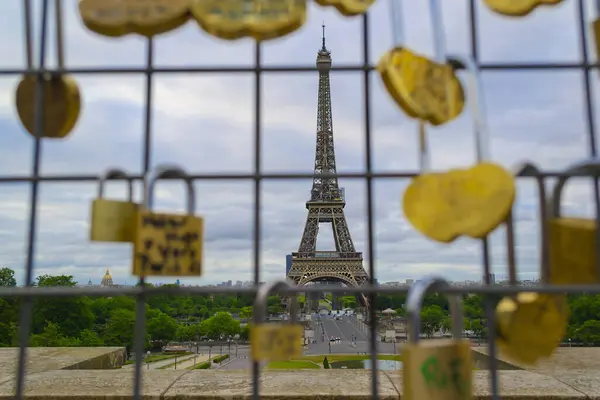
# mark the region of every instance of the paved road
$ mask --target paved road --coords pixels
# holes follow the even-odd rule
[[[323,316],[314,315],[312,318],[312,324],[315,335],[316,343],[308,345],[304,352],[306,355],[327,354],[354,354],[371,353],[369,338],[370,336],[369,329],[367,325],[359,321],[353,316],[345,316],[338,320],[329,315]],[[377,351],[380,353],[395,354],[397,350],[393,343],[389,343],[381,342],[378,334],[377,341]],[[334,342],[329,341],[333,337],[342,339]]]

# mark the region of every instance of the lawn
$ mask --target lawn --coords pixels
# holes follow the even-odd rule
[[[320,366],[310,361],[306,360],[296,360],[292,361],[275,361],[271,362],[267,365],[267,369],[272,370],[282,370],[313,369],[320,369]]]
[[[152,354],[148,356],[144,356],[143,363],[151,363],[164,360],[187,355],[193,353],[187,352],[185,353],[176,353],[178,354],[170,353],[166,353]],[[124,365],[135,364],[135,360],[127,360]]]
[[[360,360],[366,360],[370,359],[370,355],[345,355],[342,354],[338,355],[324,355],[304,356],[299,358],[299,360],[305,360],[312,361],[321,364],[326,356],[329,362],[341,361]],[[387,360],[402,361],[401,355],[385,354],[381,354],[377,356],[377,360]]]

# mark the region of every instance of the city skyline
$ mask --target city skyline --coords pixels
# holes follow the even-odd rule
[[[178,163],[191,172],[251,172],[253,167],[253,74],[231,76],[219,75],[195,76],[183,75],[158,75],[154,87],[152,166],[163,162]],[[492,158],[508,167],[529,159],[544,168],[560,169],[587,155],[580,74],[571,72],[535,72],[486,72],[483,76]],[[67,141],[43,142],[41,174],[99,174],[112,165],[139,174],[142,158],[144,76],[76,76],[83,97],[82,117]],[[35,274],[69,274],[82,284],[109,268],[116,282],[135,282],[130,272],[131,251],[128,245],[90,243],[87,237],[90,202],[98,187],[89,183],[41,183]],[[437,272],[453,280],[481,279],[480,243],[464,238],[451,245],[434,244],[415,232],[402,215],[400,197],[408,181],[386,179],[374,183],[376,274],[378,281],[399,281]],[[313,172],[318,77],[316,72],[297,75],[271,74],[263,77],[263,172]],[[217,183],[197,182],[197,213],[206,217],[205,269],[202,279],[180,279],[185,284],[214,284],[234,275],[244,281],[252,279],[252,182],[225,181]],[[579,57],[574,1],[533,14],[527,24],[501,19],[480,6],[481,28],[480,56],[484,62],[577,61]],[[287,254],[296,251],[306,216],[305,203],[311,191],[310,179],[291,182],[271,181],[263,182],[261,281],[282,278]],[[320,43],[322,20],[326,22],[328,46],[335,66],[361,63],[359,42],[361,18],[342,18],[334,11],[311,5],[308,23],[297,33],[263,46],[265,65],[313,65]],[[416,126],[394,105],[375,72],[371,79],[374,171],[417,170]],[[339,173],[364,171],[364,117],[361,73],[331,72],[333,125]],[[249,65],[253,57],[252,41],[228,42],[212,39],[191,22],[179,30],[155,39],[156,65]],[[144,64],[145,41],[137,36],[114,41],[87,32],[80,22],[73,2],[65,2],[66,64],[71,67],[140,66]],[[28,215],[29,185],[13,184],[0,186],[0,265],[15,269],[19,283],[23,281]],[[12,104],[17,77],[1,77],[0,123],[4,133],[0,141],[0,174],[30,175],[32,142],[19,123]],[[475,158],[471,123],[468,112],[447,126],[429,129],[433,167],[439,169],[471,165]],[[521,182],[515,210],[520,274],[529,276],[537,273],[538,231],[534,185]],[[369,267],[369,250],[366,244],[366,194],[364,181],[339,179],[345,190],[347,219],[357,250],[365,254],[365,269]],[[12,55],[0,61],[1,68],[23,67],[23,50],[20,3],[0,4],[1,53]],[[432,49],[427,4],[405,4],[407,42],[410,47],[430,53]],[[444,16],[450,53],[468,53],[466,1],[445,3]],[[371,14],[371,63],[392,46],[387,2],[377,2]],[[591,214],[589,185],[580,182],[570,184],[565,194],[565,214]],[[183,211],[182,184],[159,183],[156,195],[157,209]],[[491,238],[494,273],[506,275],[503,229],[499,229]],[[124,185],[109,184],[108,197],[124,196]],[[317,243],[320,250],[332,249],[332,240]],[[331,238],[330,229],[324,226],[319,239]],[[54,65],[54,50],[50,47],[50,65]],[[558,33],[552,28],[555,24],[566,27]],[[135,187],[136,200],[140,198],[139,185]],[[39,17],[34,20],[39,34]]]

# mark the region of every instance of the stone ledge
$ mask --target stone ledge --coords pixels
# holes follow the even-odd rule
[[[340,399],[365,400],[370,399],[371,370],[296,370],[292,371],[265,371],[261,373],[261,397],[272,399],[314,400],[319,399],[335,400]],[[187,371],[143,370],[143,399],[148,400],[236,399],[251,398],[252,379],[249,371],[197,370]],[[118,370],[60,370],[28,374],[24,397],[29,400],[110,400],[132,400],[133,372]],[[563,400],[588,399],[600,399],[600,376],[597,372],[579,376],[566,384],[553,377],[529,371],[499,371],[500,393],[503,399],[514,400],[559,399]],[[402,376],[396,372],[379,372],[379,393],[381,399],[399,399],[402,392]],[[491,399],[487,371],[474,371],[475,400]],[[14,380],[0,384],[0,400],[14,399]]]

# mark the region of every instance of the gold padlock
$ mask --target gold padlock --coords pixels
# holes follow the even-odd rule
[[[127,201],[113,200],[106,199],[103,197],[106,180],[113,179],[128,179],[128,175],[123,171],[119,169],[110,169],[103,174],[99,179],[98,190],[98,198],[94,199],[91,206],[90,240],[101,242],[133,242],[135,235],[135,220],[138,209],[138,205],[133,202],[133,188],[131,180],[128,180],[128,189],[129,193]]]
[[[429,291],[449,289],[449,284],[445,279],[433,276],[416,282],[409,290],[406,301],[406,308],[409,339],[402,352],[403,362],[403,378],[404,390],[402,400],[462,400],[472,398],[472,374],[473,362],[470,341],[463,339],[463,317],[460,298],[456,295],[448,296],[452,320],[452,339],[446,339],[420,340],[420,313],[425,296]]]
[[[549,207],[548,219],[549,237],[549,283],[557,285],[580,284],[593,284],[600,283],[600,273],[598,236],[596,219],[576,217],[562,217],[560,208],[562,191],[570,176],[574,175],[597,174],[600,169],[600,158],[593,158],[576,164],[567,169],[565,176],[558,179],[555,185]]]
[[[600,60],[600,9],[598,9],[598,16],[592,23],[592,29],[594,44],[595,44],[596,60]],[[598,5],[598,2],[595,3]]]
[[[15,95],[15,105],[18,116],[23,126],[31,136],[50,139],[61,139],[66,138],[75,126],[80,115],[82,102],[78,85],[74,79],[61,71],[64,67],[64,51],[62,29],[62,1],[56,0],[55,4],[56,46],[57,72],[23,76],[18,84]],[[33,69],[32,45],[30,40],[26,40],[26,56],[28,69]],[[40,119],[40,112],[42,123],[37,127],[37,123]]]
[[[193,183],[185,171],[178,167],[168,166],[158,166],[146,179],[144,206],[138,211],[135,226],[135,235],[133,251],[133,269],[132,274],[138,276],[200,276],[202,272],[203,244],[203,219],[194,215],[195,203],[195,193]],[[180,179],[185,182],[187,190],[187,214],[183,215],[168,213],[157,213],[152,210],[154,185],[158,179]]]
[[[271,361],[289,361],[290,359],[299,358],[302,354],[303,326],[297,322],[298,314],[298,307],[296,294],[292,295],[289,308],[289,323],[265,323],[268,296],[276,291],[289,292],[294,288],[294,284],[288,280],[284,280],[261,285],[258,290],[255,300],[253,310],[253,322],[250,326],[250,330],[249,334],[251,349],[251,355],[254,362]]]
[[[383,55],[378,63],[377,68],[385,88],[401,109],[410,117],[436,125],[442,125],[458,117],[464,109],[465,95],[462,84],[453,66],[448,62],[446,52],[441,7],[438,1],[430,0],[430,8],[434,42],[435,55],[433,59],[417,53],[406,47],[402,21],[402,0],[390,1],[392,7],[391,12],[393,19],[392,25],[394,34],[394,47]]]
[[[522,292],[515,295],[503,298],[498,304],[496,310],[496,324],[497,343],[502,354],[513,360],[526,364],[534,364],[540,359],[550,357],[564,336],[568,325],[569,313],[566,295],[544,294],[529,292]],[[548,255],[546,213],[546,194],[544,178],[540,170],[534,164],[526,163],[516,168],[516,175],[535,176],[538,186],[540,230],[540,248],[541,282],[548,283]],[[507,261],[509,272],[509,284],[517,285],[516,256],[515,252],[514,225],[511,214],[506,221],[507,248],[508,247]]]

